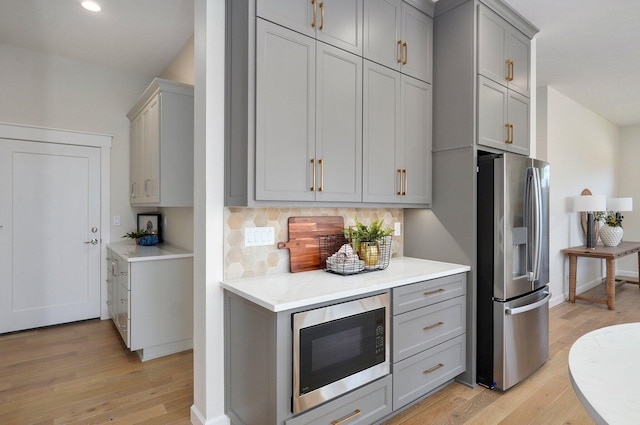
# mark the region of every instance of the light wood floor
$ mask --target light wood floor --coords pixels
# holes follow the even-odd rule
[[[193,356],[191,351],[143,362],[123,345],[111,321],[94,320],[0,336],[0,425],[105,424],[190,424],[190,408],[193,403]]]
[[[193,402],[193,359],[190,351],[142,363],[135,354],[125,349],[110,321],[90,321],[0,336],[0,425],[105,424],[189,424],[189,409]],[[531,377],[504,393],[479,387],[474,389],[455,383],[388,421],[384,425],[484,424],[488,425],[565,424],[589,425],[593,422],[576,397],[568,378],[567,359],[571,344],[580,336],[594,329],[614,324],[640,321],[640,290],[634,285],[624,285],[617,288],[616,311],[608,311],[605,306],[579,301],[574,305],[565,303],[550,309],[550,360]],[[600,286],[589,291],[590,296],[605,297],[604,287]]]

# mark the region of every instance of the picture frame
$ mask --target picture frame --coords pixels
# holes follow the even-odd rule
[[[162,234],[162,218],[160,213],[141,213],[137,215],[137,223],[138,231],[142,230],[146,230],[150,233],[157,234],[159,243],[163,243]]]

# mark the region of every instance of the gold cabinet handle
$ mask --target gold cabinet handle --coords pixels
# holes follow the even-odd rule
[[[430,330],[438,327],[444,325],[444,322],[441,322],[441,321],[437,323],[429,326],[424,327],[423,329],[424,331],[428,331]]]
[[[510,144],[514,143],[513,142],[513,124],[509,123],[506,123],[505,126],[507,130],[507,140],[505,140],[505,143]]]
[[[320,185],[318,189],[319,193],[323,191],[324,171],[324,164],[322,159],[321,158],[318,162],[320,166]]]
[[[398,54],[397,63],[402,63],[403,59],[402,58],[402,40],[398,40],[397,44],[398,48]]]
[[[313,19],[311,25],[312,28],[315,28],[316,24],[317,11],[316,0],[311,0],[311,3],[313,7]]]
[[[402,195],[402,169],[397,169],[398,177],[398,190],[397,195]]]
[[[444,367],[444,364],[440,363],[439,364],[427,370],[423,371],[424,374],[428,374],[432,373],[441,368]]]
[[[362,413],[360,409],[355,409],[353,412],[339,419],[331,421],[331,425],[340,425],[358,416]]]
[[[323,30],[324,24],[324,2],[320,2],[319,5],[321,13],[321,23],[319,27],[319,30]]]
[[[315,163],[315,158],[310,160],[311,164],[312,178],[312,185],[310,189],[311,191],[315,191],[316,183]]]
[[[402,63],[404,65],[406,65],[408,60],[408,43],[406,42],[403,43],[404,53],[404,59]]]
[[[403,178],[403,187],[402,194],[403,196],[407,194],[408,185],[407,170],[405,169],[402,170]]]
[[[423,294],[424,296],[428,296],[437,294],[438,293],[443,292],[446,290],[442,288],[440,288],[438,289],[433,291],[425,292]]]
[[[506,60],[507,68],[507,75],[506,80],[508,81],[512,81],[514,78],[514,64],[513,60],[509,59]]]

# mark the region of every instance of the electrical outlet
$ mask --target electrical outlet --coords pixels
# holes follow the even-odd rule
[[[274,237],[274,227],[255,227],[251,228],[245,228],[245,247],[256,246],[273,245],[275,240]]]

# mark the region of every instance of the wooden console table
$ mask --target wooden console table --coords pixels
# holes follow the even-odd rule
[[[588,301],[607,305],[609,310],[615,310],[615,282],[636,284],[640,286],[639,280],[625,277],[616,277],[615,272],[615,259],[635,253],[638,253],[638,265],[640,271],[640,242],[635,242],[625,241],[615,247],[608,247],[601,245],[596,245],[595,249],[588,249],[584,246],[580,246],[563,249],[561,252],[568,255],[570,268],[569,277],[569,301],[574,304],[576,299]],[[607,297],[607,301],[576,295],[577,257],[597,258],[606,260],[606,279]]]

